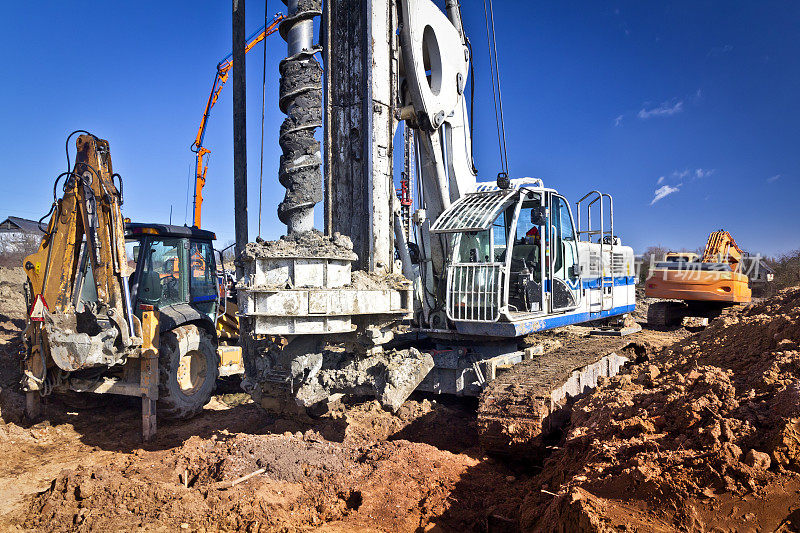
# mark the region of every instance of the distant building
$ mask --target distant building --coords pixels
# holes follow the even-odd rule
[[[39,227],[39,222],[18,217],[11,216],[0,223],[0,254],[6,255],[15,254],[28,254],[36,250],[44,233]]]
[[[11,216],[0,223],[0,232],[5,233],[18,233],[35,234],[41,236],[44,232],[40,229],[37,221]]]

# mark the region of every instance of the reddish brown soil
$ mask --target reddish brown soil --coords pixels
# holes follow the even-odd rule
[[[251,402],[230,409],[216,401],[201,416],[186,424],[161,424],[157,441],[142,447],[138,442],[138,413],[135,406],[110,405],[76,415],[51,400],[47,415],[50,422],[27,428],[10,423],[9,439],[0,439],[0,453],[16,457],[1,468],[0,478],[8,480],[4,493],[10,497],[18,496],[15,505],[1,504],[9,524],[22,528],[47,531],[83,530],[156,529],[225,530],[236,529],[293,531],[323,525],[333,531],[411,531],[434,522],[449,530],[471,530],[485,522],[488,507],[518,509],[523,494],[514,491],[514,470],[480,455],[480,450],[461,448],[458,440],[436,442],[440,434],[461,435],[461,441],[474,446],[473,417],[458,409],[423,400],[407,402],[398,415],[387,414],[372,402],[350,407],[347,411],[309,425],[289,420],[268,420]],[[231,488],[224,484],[262,468],[266,472]],[[19,475],[32,478],[28,485],[20,488],[14,478]],[[455,449],[455,453],[429,445],[424,439]],[[515,493],[510,507],[503,496]],[[398,438],[419,436],[419,443]]]
[[[25,311],[21,291],[21,270],[0,269],[0,467],[0,530],[82,531],[149,530],[229,530],[233,529],[297,531],[320,526],[329,531],[410,531],[434,523],[448,530],[481,529],[491,508],[518,508],[522,494],[508,507],[505,496],[514,493],[513,469],[483,456],[478,448],[473,404],[420,398],[408,402],[395,414],[386,413],[374,400],[346,406],[313,423],[270,418],[240,394],[219,394],[199,416],[188,422],[159,421],[158,439],[144,446],[140,441],[140,414],[137,402],[110,396],[98,397],[93,410],[79,410],[57,396],[45,399],[43,420],[32,423],[23,418],[24,398],[19,389],[22,346],[20,336]],[[264,473],[230,488],[223,484],[264,467]]]
[[[349,405],[312,423],[270,418],[239,394],[221,394],[193,421],[160,422],[157,440],[144,446],[139,440],[140,416],[137,402],[102,396],[94,410],[75,410],[56,398],[47,399],[43,421],[32,424],[22,417],[23,398],[18,387],[24,305],[0,291],[0,530],[83,531],[149,530],[346,531],[604,531],[624,528],[641,531],[688,529],[789,530],[799,527],[798,494],[798,358],[800,290],[718,321],[712,328],[684,339],[621,376],[607,381],[598,392],[578,401],[572,426],[549,458],[522,464],[486,457],[478,446],[474,402],[416,397],[392,415],[370,401]],[[0,289],[20,283],[21,276],[0,269]],[[231,482],[262,468],[264,472],[231,487]]]
[[[548,530],[553,522],[564,523],[566,529],[614,530],[621,527],[640,531],[681,529],[797,531],[800,524],[800,287],[748,308],[722,316],[707,329],[653,355],[650,361],[631,368],[630,373],[610,379],[602,388],[576,404],[562,450],[551,456],[541,477],[522,506],[524,528]]]

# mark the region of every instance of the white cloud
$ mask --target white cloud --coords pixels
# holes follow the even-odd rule
[[[655,108],[649,109],[642,108],[638,113],[638,117],[643,120],[655,117],[659,117],[670,116],[683,111],[683,100],[673,103],[669,102],[665,102]]]
[[[664,185],[655,190],[653,199],[650,204],[651,206],[660,200],[670,195],[679,191],[680,183],[677,187],[672,187],[669,185]]]
[[[731,44],[726,44],[722,46],[718,46],[711,48],[707,54],[707,57],[718,57],[724,54],[731,52],[734,48]]]
[[[687,169],[685,169],[681,171],[673,171],[672,176],[674,178],[678,180],[682,180],[690,175],[691,171]]]
[[[694,177],[698,179],[710,176],[711,175],[715,172],[715,169],[705,169],[699,168],[694,170]]]
[[[687,179],[699,179],[708,177],[715,173],[715,169],[707,169],[699,168],[691,169],[687,168],[687,169],[673,171],[670,175],[670,181],[678,182],[682,182]],[[664,181],[663,177],[658,180],[659,184]]]
[[[614,123],[615,127],[620,127],[622,124],[623,119],[624,115],[619,115],[615,118]]]
[[[651,206],[660,200],[679,191],[683,184],[688,180],[690,181],[707,177],[715,173],[715,169],[704,169],[702,168],[688,169],[676,170],[672,172],[668,176],[660,176],[657,180],[656,185],[660,186],[654,192],[654,196],[650,204]],[[671,186],[669,183],[675,183]]]
[[[766,179],[766,182],[769,183],[773,183],[780,179],[782,175],[780,174],[776,174],[778,175],[775,175]]]

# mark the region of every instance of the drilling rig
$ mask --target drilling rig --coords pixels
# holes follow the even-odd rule
[[[279,241],[240,243],[238,289],[246,379],[242,384],[257,402],[270,409],[318,410],[341,395],[374,396],[388,409],[397,409],[413,390],[483,397],[479,422],[491,446],[501,447],[537,436],[567,399],[594,386],[600,376],[614,375],[625,361],[626,343],[599,343],[576,360],[555,352],[550,359],[575,361],[574,365],[549,372],[534,339],[536,332],[573,324],[619,321],[635,307],[633,252],[614,232],[612,195],[594,190],[573,205],[539,178],[510,178],[503,172],[495,180],[479,182],[473,160],[466,91],[472,57],[458,1],[447,0],[445,13],[429,0],[287,0],[288,14],[278,29],[287,43],[287,57],[280,63],[280,108],[287,116],[280,129],[281,158],[279,180],[287,192],[277,211],[288,232]],[[411,209],[396,197],[393,172],[394,138],[400,124],[413,133],[414,164],[405,178],[413,180],[418,197]],[[526,389],[524,410],[510,399],[508,387],[488,387],[502,372],[505,381]],[[324,233],[313,229],[314,205],[324,201]],[[320,45],[314,39],[314,18],[322,15]],[[404,225],[403,208],[411,214],[411,243]],[[244,138],[242,121],[234,124],[234,139]],[[322,147],[313,135],[323,126]],[[247,213],[237,209],[237,228]],[[525,426],[523,435],[509,428]],[[315,58],[320,51],[325,68]]]

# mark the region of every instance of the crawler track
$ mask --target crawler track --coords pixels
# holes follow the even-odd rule
[[[540,336],[545,346],[545,353],[520,363],[497,376],[481,394],[478,412],[478,426],[480,442],[486,451],[518,458],[532,457],[541,453],[541,438],[562,426],[570,416],[566,408],[576,395],[584,393],[596,386],[599,377],[617,374],[624,361],[635,359],[637,352],[644,352],[644,346],[640,341],[640,333],[621,338],[595,337],[570,334]],[[530,339],[535,343],[538,339]]]

